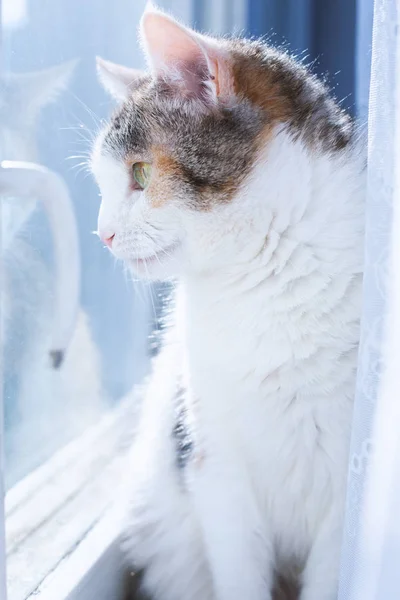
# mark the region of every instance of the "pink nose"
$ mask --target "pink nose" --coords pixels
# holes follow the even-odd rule
[[[115,235],[116,234],[112,234],[112,235],[107,237],[105,236],[101,236],[101,239],[104,244],[110,248],[112,247],[113,242]]]

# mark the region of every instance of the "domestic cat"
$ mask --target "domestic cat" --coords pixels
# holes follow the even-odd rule
[[[40,71],[28,73],[3,73],[0,78],[0,159],[5,160],[35,162],[39,162],[38,151],[36,145],[37,122],[41,113],[46,106],[55,100],[60,93],[66,88],[71,77],[75,66],[75,60],[61,65]],[[12,256],[17,254],[14,247],[16,239],[24,230],[37,205],[37,198],[16,198],[3,195],[1,199],[1,248],[5,260]],[[2,303],[2,336],[8,325],[10,314],[10,309],[8,301],[8,294],[3,294]]]
[[[120,106],[96,141],[91,164],[102,194],[98,228],[101,239],[140,276],[151,279],[178,278],[176,297],[162,351],[156,359],[132,453],[130,515],[125,534],[127,553],[134,566],[143,571],[143,590],[158,600],[270,600],[277,574],[297,583],[301,600],[332,600],[336,599],[360,319],[363,260],[365,157],[356,126],[330,95],[325,85],[292,57],[257,40],[214,38],[196,33],[154,7],[146,9],[139,29],[150,72],[144,74],[99,59],[100,80],[120,101]]]
[[[7,485],[10,486],[43,461],[64,441],[77,434],[103,409],[98,350],[93,342],[86,313],[77,306],[77,320],[69,347],[65,349],[65,360],[59,369],[54,369],[49,358],[54,321],[53,314],[57,276],[30,236],[31,219],[36,209],[41,210],[36,198],[1,196],[2,254],[2,288],[1,292],[2,330],[1,348],[4,366],[5,442],[7,461]],[[41,113],[68,85],[76,65],[76,60],[44,70],[30,73],[5,74],[0,77],[0,159],[36,162],[40,161],[36,141],[37,127]],[[64,225],[61,221],[51,235],[56,236],[65,235]]]

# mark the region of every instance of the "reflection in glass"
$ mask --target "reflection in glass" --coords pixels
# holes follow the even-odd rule
[[[35,197],[1,197],[3,277],[2,294],[2,348],[4,360],[4,392],[7,466],[12,481],[41,462],[61,440],[66,440],[99,412],[102,403],[101,394],[98,351],[91,338],[86,315],[80,309],[70,346],[67,350],[64,363],[57,370],[49,358],[54,322],[53,313],[58,281],[52,265],[39,252],[30,236],[31,218],[35,210],[40,210]],[[50,69],[28,74],[12,74],[3,76],[1,81],[0,144],[0,159],[38,161],[35,136],[41,110],[67,87],[76,63],[69,62]],[[51,232],[54,237],[68,235],[64,223],[55,221],[51,224],[55,230]],[[65,297],[69,291],[66,287],[62,292]]]
[[[125,44],[140,17],[146,0],[118,0],[118,9],[107,0],[87,0],[84,11],[80,0],[2,0],[4,73],[0,78],[0,160],[26,160],[40,163],[62,176],[70,191],[79,237],[81,268],[80,303],[73,335],[63,363],[57,371],[49,364],[48,353],[59,280],[53,242],[54,236],[68,236],[61,223],[52,228],[43,207],[37,199],[1,197],[2,229],[3,286],[1,296],[3,330],[4,382],[6,432],[6,477],[8,488],[53,455],[55,451],[99,421],[104,412],[113,409],[147,373],[151,350],[148,340],[149,327],[159,298],[150,299],[150,289],[131,280],[92,233],[96,229],[99,201],[97,187],[87,173],[87,163],[93,132],[112,109],[112,103],[98,84],[95,73],[95,56],[99,55],[140,68],[138,49]]]

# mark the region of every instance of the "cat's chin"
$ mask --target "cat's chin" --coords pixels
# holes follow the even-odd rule
[[[176,243],[160,251],[144,257],[136,257],[129,260],[129,267],[136,275],[142,279],[153,280],[166,280],[179,275],[182,269],[183,253],[181,243]]]

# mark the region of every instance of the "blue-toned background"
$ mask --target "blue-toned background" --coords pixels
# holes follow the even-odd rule
[[[122,266],[114,260],[91,232],[95,230],[100,199],[97,187],[92,178],[71,167],[82,160],[68,158],[89,151],[92,137],[103,119],[107,118],[113,108],[113,103],[98,83],[95,70],[95,55],[134,67],[144,67],[143,58],[136,39],[137,26],[145,5],[145,0],[23,0],[6,0],[2,3],[21,15],[18,22],[11,23],[3,20],[3,54],[5,70],[15,73],[36,71],[74,59],[79,59],[72,80],[56,102],[45,108],[36,127],[40,161],[61,174],[68,184],[74,204],[81,243],[82,273],[81,304],[89,320],[91,334],[101,356],[102,389],[110,407],[142,379],[148,369],[150,350],[148,335],[155,321],[158,299],[149,300],[149,289],[131,281],[124,275]],[[222,35],[236,33],[249,36],[263,36],[272,44],[283,45],[310,64],[315,72],[325,77],[337,96],[348,110],[365,118],[368,104],[372,10],[373,0],[159,0],[159,4],[184,22],[204,31]],[[29,235],[33,245],[39,250],[44,261],[52,265],[52,240],[43,212],[39,210],[30,224]],[[41,405],[32,403],[32,411],[40,413]]]
[[[77,57],[80,61],[68,98],[62,101],[62,113],[59,105],[48,108],[55,113],[59,127],[57,132],[51,131],[53,121],[49,116],[40,131],[41,150],[44,162],[63,174],[68,182],[75,200],[81,236],[82,254],[85,275],[82,281],[82,302],[90,314],[94,335],[101,348],[104,361],[103,375],[105,387],[113,397],[120,397],[143,372],[137,361],[137,347],[130,340],[141,338],[144,329],[136,319],[135,303],[140,303],[131,285],[121,277],[121,267],[113,263],[89,231],[95,229],[99,199],[95,187],[89,179],[77,177],[65,160],[65,147],[73,154],[82,150],[82,145],[77,143],[76,130],[63,128],[83,125],[83,131],[95,131],[99,119],[107,116],[112,104],[97,84],[93,58],[99,54],[109,59],[136,66],[142,66],[142,58],[135,40],[137,21],[145,4],[144,0],[86,0],[84,4],[78,0],[56,2],[43,0],[29,3],[29,29],[4,30],[5,68],[14,71],[31,71]],[[327,75],[329,83],[344,106],[354,113],[358,90],[360,97],[367,88],[366,78],[358,80],[356,73],[357,20],[371,2],[362,0],[358,9],[356,0],[170,0],[159,3],[179,17],[203,30],[224,34],[239,31],[247,35],[266,36],[273,44],[284,44],[311,63],[318,74]],[[363,43],[362,60],[369,65],[368,43]],[[46,245],[46,236],[40,231],[38,243]],[[29,40],[29,53],[25,52]],[[90,110],[97,116],[91,117]]]

